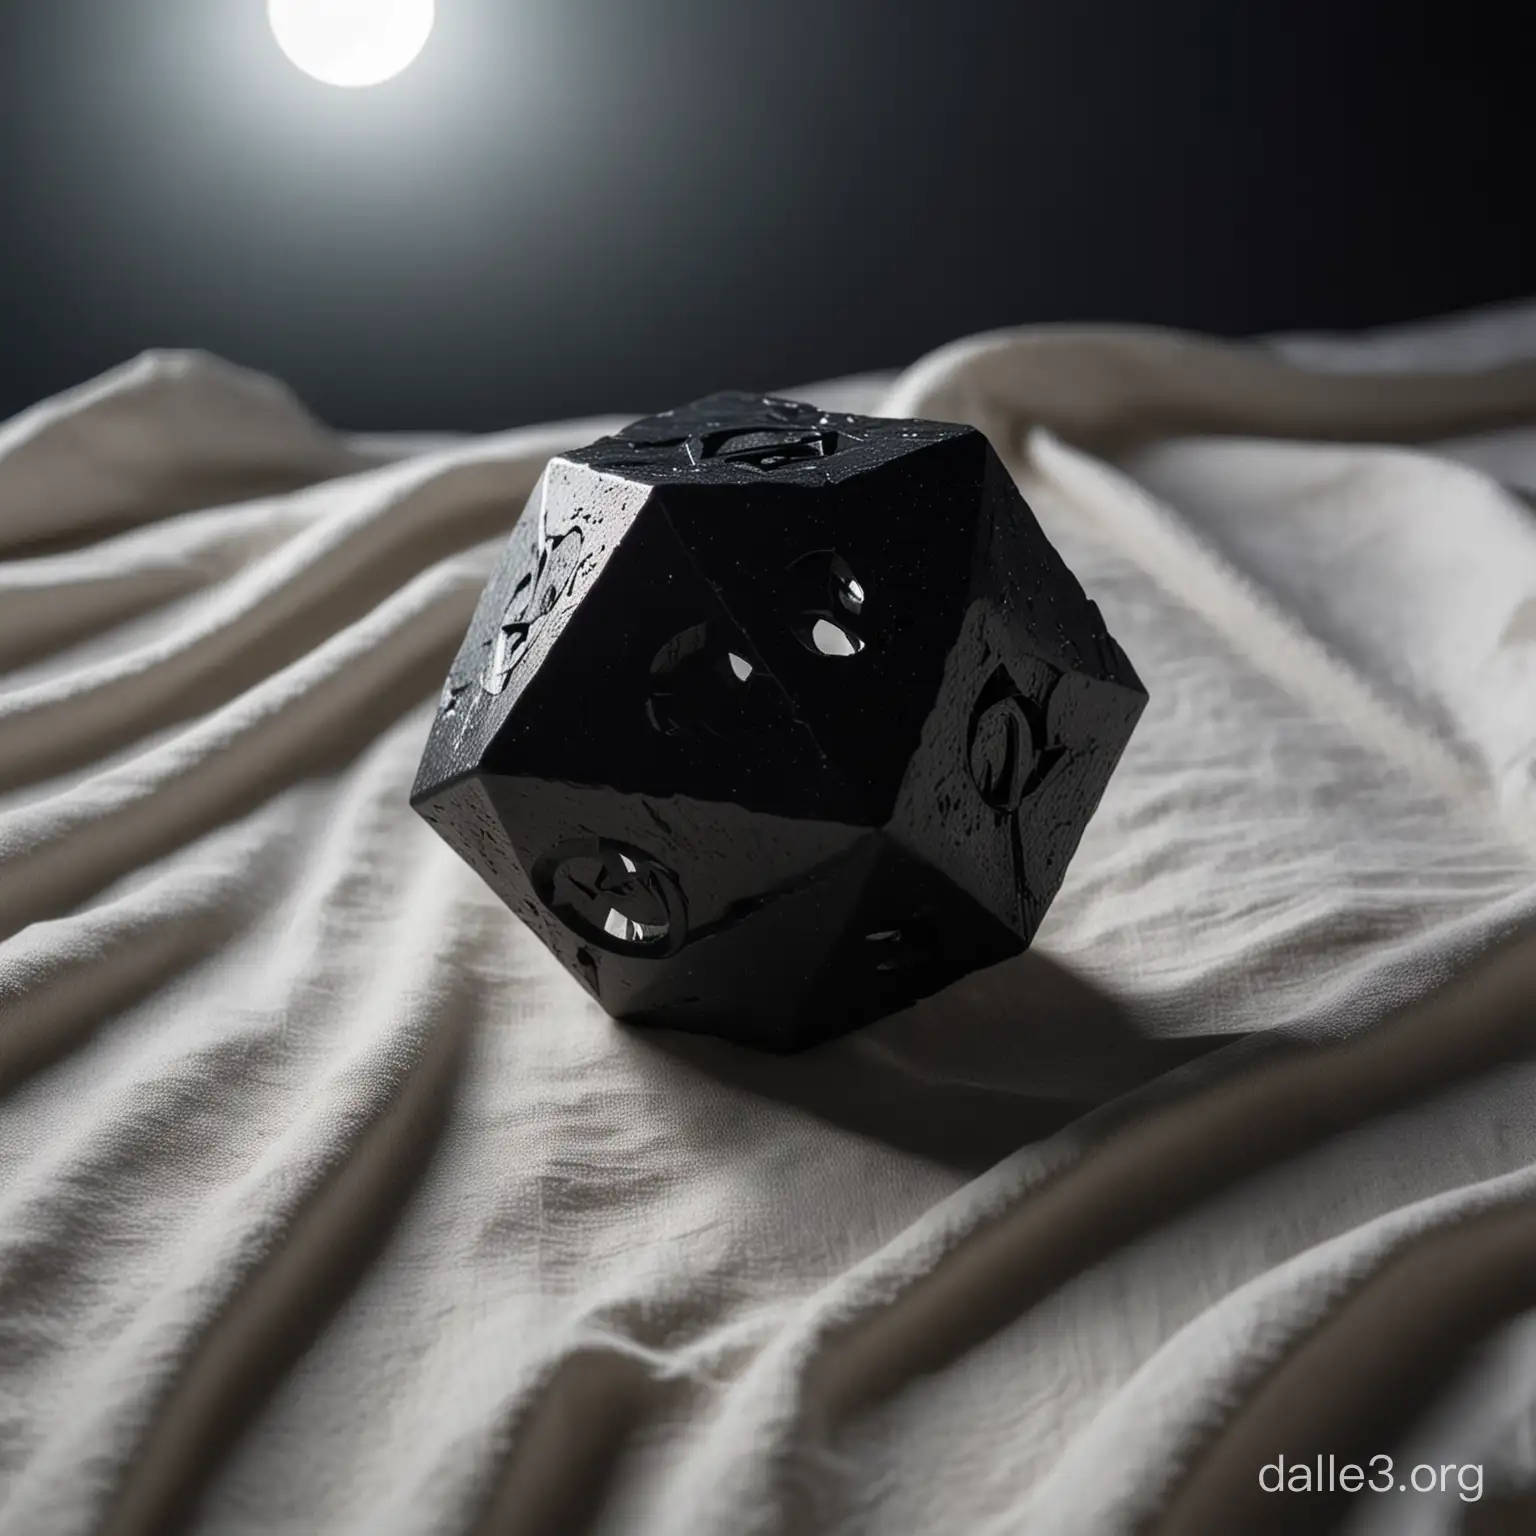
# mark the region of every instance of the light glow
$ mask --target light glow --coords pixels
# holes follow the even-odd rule
[[[284,54],[302,71],[325,83],[349,89],[379,85],[403,72],[422,53],[435,24],[436,0],[268,0],[268,16],[275,37]]]

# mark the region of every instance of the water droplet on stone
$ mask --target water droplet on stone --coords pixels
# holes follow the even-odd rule
[[[864,648],[864,643],[859,637],[827,618],[818,618],[810,626],[807,642],[811,648],[825,656],[834,657],[847,657],[855,655]]]

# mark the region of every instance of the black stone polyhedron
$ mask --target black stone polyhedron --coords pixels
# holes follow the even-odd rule
[[[443,691],[411,802],[613,1016],[782,1050],[807,1046],[894,1011],[1029,944],[1147,700],[1142,684],[982,435],[965,426],[826,413],[792,401],[726,393],[659,415],[549,463],[483,594]]]

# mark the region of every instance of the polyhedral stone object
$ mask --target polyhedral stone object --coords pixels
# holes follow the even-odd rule
[[[415,807],[614,1017],[783,1050],[810,1045],[896,1010],[1029,944],[1147,700],[1142,684],[982,435],[965,426],[826,413],[786,400],[720,393],[551,460],[488,583],[443,691],[411,797]]]

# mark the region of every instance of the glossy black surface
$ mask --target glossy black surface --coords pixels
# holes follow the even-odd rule
[[[966,426],[826,414],[792,401],[724,393],[649,419],[550,463],[488,584],[445,686],[411,802],[615,1017],[786,1050],[812,1044],[900,1008],[1029,944],[1147,700],[1133,668],[1045,537],[985,438]]]

